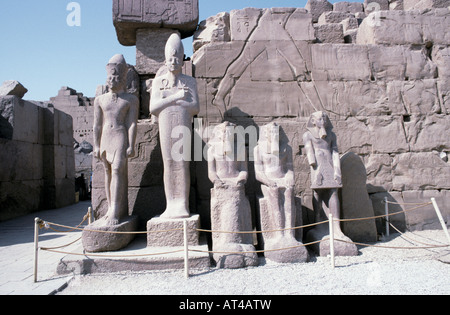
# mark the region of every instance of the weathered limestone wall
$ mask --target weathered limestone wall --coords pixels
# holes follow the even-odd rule
[[[244,9],[219,14],[202,23],[194,38],[193,72],[198,82],[201,106],[200,116],[206,126],[217,124],[224,118],[244,127],[251,125],[260,126],[270,121],[277,121],[284,129],[294,150],[297,195],[302,197],[305,223],[312,217],[311,194],[309,179],[309,169],[303,149],[302,137],[307,119],[312,112],[322,110],[329,114],[337,136],[340,153],[355,152],[363,160],[367,174],[367,187],[376,214],[383,214],[384,206],[380,202],[384,196],[399,203],[428,202],[430,197],[435,197],[448,223],[450,215],[450,178],[450,166],[448,160],[450,149],[450,9],[404,10],[376,11],[368,15],[367,4],[338,3],[326,6],[326,1],[308,1],[308,10],[301,8]],[[440,227],[432,206],[396,219],[401,225],[414,229]],[[201,165],[197,162],[198,203],[202,209],[208,205],[207,183]],[[258,191],[257,184],[250,179],[247,189],[250,198],[254,198]]]
[[[0,96],[0,162],[1,166],[0,171],[0,221],[5,220],[43,209],[55,209],[75,203],[75,193],[73,135],[72,117],[50,106],[36,104],[22,99],[16,96]]]

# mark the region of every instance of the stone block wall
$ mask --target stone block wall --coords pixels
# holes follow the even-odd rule
[[[327,1],[310,0],[305,8],[242,9],[220,14],[208,19],[194,36],[193,71],[198,83],[201,106],[200,116],[207,127],[226,119],[243,126],[254,125],[258,127],[271,121],[277,121],[284,129],[294,150],[297,195],[302,197],[306,221],[312,216],[311,191],[309,187],[309,170],[303,148],[302,138],[309,115],[318,110],[326,111],[331,118],[338,141],[340,153],[355,152],[364,162],[367,173],[367,188],[372,201],[375,214],[385,213],[380,201],[384,195],[400,203],[428,202],[430,196],[435,196],[448,223],[450,217],[449,198],[450,166],[448,160],[450,149],[449,51],[450,41],[450,9],[402,10],[397,6],[390,10],[370,12],[367,4],[341,3],[326,5]],[[418,229],[440,226],[431,206],[397,219],[404,228]],[[250,197],[258,193],[257,183],[250,179],[247,189]],[[332,38],[321,38],[322,34],[332,34],[323,28],[337,29]],[[207,207],[207,192],[196,203]],[[390,6],[387,0],[379,6]]]
[[[0,170],[0,220],[5,220],[43,209],[55,209],[75,203],[75,196],[73,136],[72,117],[50,106],[26,101],[16,96],[0,96],[0,162],[2,166]]]

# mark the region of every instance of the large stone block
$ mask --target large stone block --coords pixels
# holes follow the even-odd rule
[[[391,191],[393,187],[392,182],[392,164],[393,158],[388,154],[371,154],[364,157],[367,176],[367,189],[369,194],[374,193],[387,191]]]
[[[408,142],[410,145],[412,151],[417,152],[423,151],[424,152],[429,152],[433,150],[444,151],[450,151],[450,140],[448,136],[450,128],[450,116],[446,115],[420,115],[416,116],[411,116],[409,121],[404,123]]]
[[[191,36],[197,28],[199,17],[199,11],[198,0],[113,0],[113,23],[116,29],[118,39],[121,44],[125,46],[132,46],[136,44],[136,31],[139,29],[154,28],[152,29],[165,28],[179,30],[183,38]]]
[[[344,39],[343,24],[339,23],[331,23],[327,24],[318,24],[314,26],[315,31],[315,35],[319,43],[345,43]]]
[[[360,157],[352,152],[348,152],[341,157],[341,162],[342,180],[343,186],[341,190],[341,219],[356,219],[374,217],[374,210],[367,191],[366,184],[367,178],[366,169]],[[344,234],[354,241],[359,242],[377,242],[377,233],[375,221],[374,219],[369,220],[365,220],[342,222],[342,229]]]
[[[435,8],[447,8],[449,5],[448,1],[444,0],[403,0],[404,4],[404,9],[407,10],[419,10]]]
[[[24,96],[28,91],[20,82],[13,80],[9,80],[4,82],[3,83],[0,87],[0,96],[8,96],[8,95],[12,96],[16,96],[19,98],[23,98]]]
[[[332,4],[326,0],[308,0],[305,6],[305,10],[306,9],[311,13],[312,17],[312,21],[316,23],[321,15],[325,12],[329,11],[333,11],[333,4]]]
[[[0,133],[1,137],[12,140],[33,143],[40,143],[40,134],[39,129],[40,123],[40,119],[42,119],[42,114],[39,107],[32,103],[21,99],[16,96],[0,96]]]
[[[342,2],[337,2],[333,4],[333,11],[337,11],[341,12],[352,13],[363,12],[364,10],[363,5],[362,3],[354,2],[340,1]]]
[[[170,29],[140,29],[136,31],[136,71],[141,75],[155,75],[164,64],[165,58],[164,52],[166,43],[169,37],[177,31]]]
[[[101,220],[96,221],[86,227],[82,234],[82,241],[84,250],[88,252],[101,252],[116,251],[125,247],[135,238],[136,234],[127,234],[128,232],[137,232],[137,217],[129,217],[114,225],[104,225]]]
[[[329,23],[339,23],[346,19],[354,16],[353,14],[345,12],[331,11],[329,12],[325,12],[320,16],[318,20],[318,24],[321,25]]]
[[[148,221],[147,226],[147,246],[152,247],[175,247],[184,245],[184,239],[183,224],[184,220],[187,220],[188,236],[188,245],[193,246],[199,246],[199,232],[196,230],[200,228],[200,215],[191,215],[188,219],[165,219],[158,216]]]
[[[389,10],[389,0],[364,0],[363,7],[364,5],[364,11],[368,14],[374,11],[387,10]]]
[[[410,11],[378,11],[370,13],[363,21],[359,28],[357,38],[357,44],[374,44],[397,45],[423,45],[429,43],[447,45],[450,41],[450,19],[447,18],[449,9],[436,9],[421,11],[416,10]],[[397,31],[392,32],[393,28]]]
[[[337,121],[335,125],[335,130],[338,140],[339,148],[341,152],[352,151],[359,154],[380,153],[407,152],[409,149],[402,123],[401,116],[373,116],[368,118],[358,117],[350,117],[344,121]]]
[[[395,155],[393,162],[393,189],[397,191],[412,190],[435,189],[450,189],[450,183],[447,178],[450,178],[450,165],[441,159],[438,154],[429,152],[421,152],[417,153],[406,153]]]
[[[194,52],[196,51],[204,45],[213,42],[227,42],[231,40],[230,21],[230,14],[227,12],[221,12],[214,16],[208,18],[200,23],[198,29],[194,35],[193,44]]]
[[[376,215],[385,215],[385,209],[384,198],[387,197],[389,204],[388,203],[389,220],[392,225],[401,231],[405,231],[407,229],[411,231],[417,230],[432,229],[440,230],[442,229],[433,205],[425,203],[431,203],[431,198],[435,198],[445,222],[449,225],[450,213],[448,209],[445,205],[449,203],[450,194],[450,190],[410,190],[412,191],[394,192],[389,192],[377,193],[370,196],[372,200]],[[378,232],[385,234],[385,224],[381,220],[377,219]],[[394,233],[397,231],[391,227],[389,232]],[[392,215],[394,212],[399,214]]]
[[[364,81],[369,81],[371,74],[367,50],[367,47],[362,45],[348,44],[317,44],[311,46],[312,62],[312,75],[314,80],[323,81],[355,81],[359,80]]]
[[[306,10],[302,8],[281,8],[261,9],[247,8],[242,10],[233,10],[230,14],[231,41],[235,41],[242,40],[247,41],[270,40],[284,40],[291,41],[293,40],[314,41],[314,31],[311,20],[311,14]]]
[[[432,54],[431,54],[433,62],[436,64],[438,71],[438,76],[443,79],[446,78],[450,78],[450,48],[449,46],[439,45],[435,45],[432,49]]]
[[[405,211],[414,208],[415,204],[427,203],[431,201],[431,198],[435,198],[437,204],[445,221],[449,226],[450,213],[449,209],[446,205],[450,202],[450,191],[446,190],[420,190],[418,191],[403,191],[402,193],[404,206],[403,204],[402,206]],[[442,229],[442,228],[433,205],[429,204],[416,210],[412,210],[405,213],[406,225],[409,230]]]
[[[6,182],[0,181],[0,221],[4,221],[21,216],[25,215],[42,208],[43,204],[44,188],[43,190],[44,184],[43,180],[33,180],[29,181],[18,181],[14,182],[10,181]],[[46,196],[46,198],[51,198],[51,196]]]

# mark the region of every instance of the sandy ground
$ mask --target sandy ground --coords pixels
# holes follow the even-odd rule
[[[124,272],[120,273],[75,276],[68,286],[57,294],[66,295],[232,295],[314,295],[318,294],[345,295],[417,295],[450,295],[450,247],[425,249],[415,249],[407,248],[399,249],[359,246],[359,256],[351,257],[336,257],[334,270],[331,266],[329,257],[313,257],[309,263],[279,264],[260,258],[260,266],[234,270],[220,269],[213,267],[207,270],[191,270],[191,278],[185,279],[183,270],[169,271]],[[427,231],[408,232],[403,235],[393,233],[390,238],[376,244],[380,246],[403,247],[417,247],[428,246],[421,243],[437,245],[449,244],[443,230],[429,230]]]

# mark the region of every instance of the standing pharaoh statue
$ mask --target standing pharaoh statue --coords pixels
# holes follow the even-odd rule
[[[265,253],[265,257],[271,260],[279,262],[304,262],[308,260],[309,256],[306,248],[296,238],[294,228],[296,224],[296,217],[297,213],[296,209],[294,187],[295,182],[294,178],[292,149],[285,135],[280,138],[280,134],[281,128],[275,123],[271,123],[260,128],[260,138],[257,145],[254,150],[256,179],[261,183],[262,192],[264,197],[259,200],[259,217],[261,224],[261,229],[268,232],[262,234]]]
[[[213,232],[212,236],[213,242],[213,251],[219,252],[212,256],[220,268],[240,268],[248,266],[257,266],[258,258],[253,245],[253,234],[238,233],[252,231],[252,221],[250,204],[245,193],[245,184],[248,177],[247,162],[245,158],[245,146],[237,146],[234,138],[236,125],[228,122],[224,122],[214,128],[214,138],[209,142],[208,159],[208,177],[215,186],[211,190],[211,218],[212,230],[221,231],[227,231],[232,233],[223,233]]]
[[[164,184],[167,207],[161,218],[170,219],[186,218],[190,216],[189,206],[191,142],[193,116],[197,115],[199,111],[198,94],[196,80],[189,76],[182,74],[182,70],[184,59],[184,49],[179,34],[172,34],[166,44],[165,53],[167,72],[155,78],[153,82],[150,105],[150,113],[158,117],[161,148],[164,165]]]
[[[332,130],[333,127],[326,113],[320,111],[312,114],[307,125],[308,130],[303,136],[306,153],[311,172],[311,187],[313,191],[313,205],[316,222],[328,220],[330,212],[336,220],[340,219],[340,206],[338,194],[338,189],[342,187],[340,159],[337,144],[337,139],[335,134]],[[309,243],[329,237],[329,229],[328,224],[322,224],[309,231],[306,237]],[[350,256],[357,255],[357,249],[354,244],[339,242],[335,242],[335,254],[341,256]],[[328,242],[321,242],[312,248],[322,256],[329,255],[329,246]],[[339,220],[334,223],[335,238],[348,242],[352,241],[341,231]]]
[[[139,99],[126,91],[128,67],[122,55],[114,55],[106,67],[109,92],[103,95],[96,97],[94,105],[94,157],[98,159],[103,163],[105,172],[105,188],[108,205],[107,213],[100,219],[89,226],[88,230],[102,230],[116,232],[123,232],[135,230],[137,218],[128,216],[128,158],[135,155],[135,146],[139,108]],[[125,246],[132,240],[133,236],[84,231],[83,236],[83,245],[87,251],[98,251],[117,250]]]

